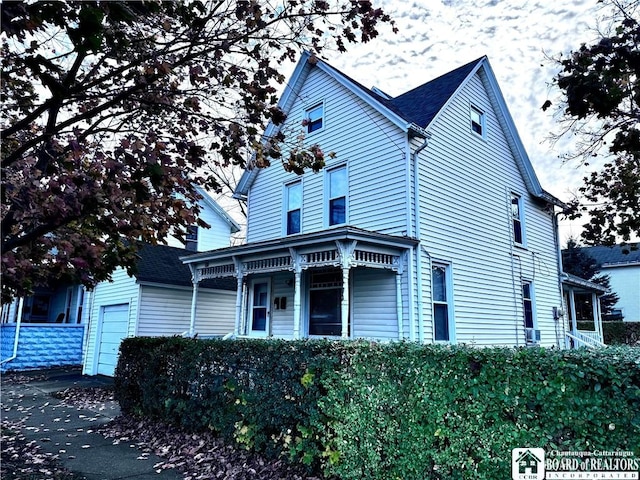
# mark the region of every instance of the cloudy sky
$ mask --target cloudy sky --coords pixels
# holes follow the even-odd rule
[[[375,86],[393,96],[398,95],[479,57],[487,55],[497,78],[521,137],[544,189],[563,200],[568,200],[580,184],[586,170],[563,164],[558,158],[560,151],[545,140],[557,126],[551,112],[542,112],[541,105],[549,98],[554,98],[548,86],[557,68],[546,57],[568,52],[597,38],[595,29],[604,15],[595,0],[418,0],[414,1],[392,0],[376,0],[373,4],[382,6],[396,21],[400,31],[396,35],[386,28],[372,43],[350,47],[346,54],[324,53],[330,64],[367,86]],[[579,235],[581,222],[564,221],[562,227],[563,242],[570,234]]]

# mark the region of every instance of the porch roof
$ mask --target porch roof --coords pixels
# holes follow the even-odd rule
[[[561,273],[561,280],[564,285],[574,287],[600,295],[606,293],[607,289],[598,284],[574,275],[567,273]]]
[[[196,264],[202,262],[220,260],[234,256],[239,256],[257,254],[266,254],[284,249],[306,247],[338,241],[359,241],[386,247],[399,248],[403,249],[417,245],[420,241],[412,237],[390,235],[349,226],[343,226],[315,232],[289,236],[266,241],[249,243],[243,245],[228,247],[181,257],[180,259],[186,264]]]

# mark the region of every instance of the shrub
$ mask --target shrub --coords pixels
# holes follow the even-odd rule
[[[511,449],[518,447],[541,447],[547,450],[631,450],[640,455],[640,360],[637,349],[626,347],[589,350],[474,348],[459,346],[422,346],[411,343],[332,342],[256,340],[133,339],[124,340],[116,373],[116,392],[124,412],[153,416],[191,430],[210,429],[237,445],[273,456],[287,455],[293,461],[322,467],[325,473],[344,479],[509,479]]]
[[[635,345],[640,346],[640,322],[619,322],[603,322],[603,334],[605,343],[609,345]]]

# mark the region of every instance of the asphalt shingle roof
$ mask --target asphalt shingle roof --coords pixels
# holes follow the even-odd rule
[[[161,245],[157,245],[143,244],[138,252],[139,260],[137,264],[137,271],[135,275],[139,282],[145,282],[181,286],[192,286],[191,273],[190,268],[181,261],[179,258],[194,253],[185,249]],[[236,291],[236,280],[233,278],[221,278],[219,279],[208,279],[201,282],[200,286],[204,288]]]
[[[598,265],[620,265],[640,262],[640,246],[634,249],[630,246],[614,245],[616,246],[604,246],[582,247],[581,251],[585,253],[594,259]]]

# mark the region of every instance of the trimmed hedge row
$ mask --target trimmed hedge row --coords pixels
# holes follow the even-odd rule
[[[540,447],[550,450],[631,450],[640,456],[640,350],[627,347],[565,351],[535,348],[524,349],[423,346],[409,343],[249,341],[196,340],[175,338],[135,338],[124,340],[116,373],[116,393],[124,412],[151,416],[192,430],[211,429],[238,445],[274,456],[284,455],[343,479],[423,479],[427,478],[502,479],[510,477],[511,449],[518,447]]]

